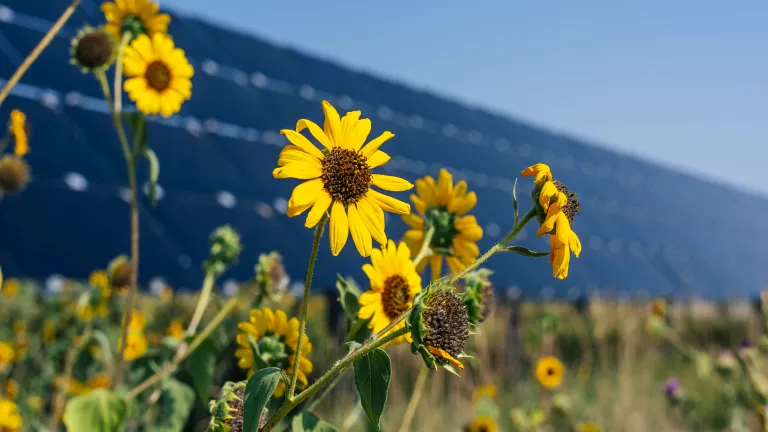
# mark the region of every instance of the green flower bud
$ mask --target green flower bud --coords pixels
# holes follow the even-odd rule
[[[255,267],[256,282],[263,296],[267,298],[278,298],[286,291],[289,281],[289,279],[286,273],[282,257],[278,252],[274,251],[267,254],[260,254],[258,263]]]
[[[489,278],[493,272],[488,269],[480,269],[469,273],[465,277],[465,286],[464,301],[469,317],[469,322],[472,327],[476,327],[486,320],[492,312],[495,298],[492,285]]]
[[[218,399],[210,402],[209,407],[211,417],[209,425],[208,432],[243,432],[243,420],[244,396],[246,381],[240,382],[227,382],[222,389]],[[259,426],[259,430],[266,424],[268,411],[265,407],[261,415]]]
[[[206,272],[211,273],[215,276],[219,276],[225,272],[232,264],[236,263],[242,248],[240,242],[240,235],[232,228],[227,224],[216,229],[210,236],[211,251],[209,256],[204,265]]]

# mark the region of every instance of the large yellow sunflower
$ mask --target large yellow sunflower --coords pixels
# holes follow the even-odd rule
[[[180,111],[183,102],[190,98],[192,85],[191,79],[194,74],[194,70],[188,61],[183,50],[175,47],[172,37],[162,33],[156,33],[151,38],[145,35],[140,35],[126,48],[123,61],[124,73],[128,78],[124,84],[124,88],[131,100],[135,102],[138,110],[145,114],[153,115],[158,113],[167,118]]]
[[[410,214],[402,218],[412,228],[406,232],[404,239],[414,255],[420,250],[425,234],[432,226],[435,230],[429,246],[433,253],[428,259],[419,263],[418,270],[422,272],[428,260],[432,270],[432,280],[442,276],[442,264],[444,256],[452,273],[457,273],[475,261],[479,255],[479,249],[476,243],[482,238],[483,230],[477,223],[475,216],[465,214],[476,206],[477,198],[474,192],[467,192],[467,185],[465,181],[459,181],[454,186],[451,174],[446,169],[441,169],[437,182],[430,175],[416,181],[417,195],[411,195],[411,199],[419,214]]]
[[[235,352],[239,367],[248,370],[248,375],[252,375],[257,367],[278,367],[290,375],[296,359],[295,351],[298,341],[300,324],[298,319],[294,317],[289,320],[282,310],[273,311],[268,308],[250,310],[249,321],[239,322],[238,327],[241,331],[236,338],[239,347]],[[307,374],[312,372],[313,365],[307,356],[311,353],[312,345],[305,333],[302,343],[302,351],[299,363],[297,386],[301,388],[306,387],[308,383]],[[275,397],[283,397],[287,385],[281,380],[274,392]],[[257,362],[254,358],[254,349],[261,355]]]
[[[533,191],[533,195],[537,210],[540,227],[536,235],[540,237],[545,234],[550,234],[550,245],[551,249],[549,261],[553,268],[553,275],[560,280],[568,277],[571,250],[577,258],[581,251],[581,244],[579,238],[570,227],[581,209],[575,194],[569,191],[563,183],[553,179],[549,166],[540,163],[526,168],[521,172],[521,176],[532,176],[536,185]]]
[[[115,2],[106,2],[101,5],[102,12],[103,12],[108,23],[104,26],[105,30],[112,34],[117,41],[122,41],[124,33],[129,32],[133,38],[143,33],[151,36],[157,33],[167,33],[167,28],[171,20],[170,15],[163,13],[159,13],[159,6],[156,2],[149,0],[115,0]]]
[[[389,240],[387,246],[371,251],[371,264],[364,264],[363,269],[370,281],[370,289],[359,296],[360,309],[357,316],[362,319],[371,319],[368,325],[373,332],[378,333],[411,307],[414,296],[421,291],[422,280],[410,258],[411,252],[407,245],[401,242],[397,247],[393,241]],[[405,341],[411,342],[410,333],[396,339],[391,342],[395,344]],[[390,331],[395,331],[405,326],[405,321],[402,321]]]
[[[311,208],[304,225],[309,228],[315,227],[330,208],[330,230],[329,235],[331,250],[334,256],[338,255],[346,243],[350,232],[359,253],[363,256],[370,256],[372,249],[372,238],[382,245],[387,243],[384,227],[384,211],[407,215],[411,211],[408,204],[372,189],[372,185],[388,191],[399,192],[411,189],[413,185],[407,181],[397,177],[372,173],[372,169],[384,164],[390,159],[387,154],[379,150],[382,144],[394,136],[391,132],[387,131],[365,144],[371,130],[370,119],[360,118],[361,111],[348,112],[342,119],[330,102],[322,101],[325,116],[324,129],[304,118],[297,121],[296,130],[286,129],[281,131],[291,143],[281,151],[277,168],[272,172],[275,178],[291,178],[306,180],[294,189],[288,204],[287,214],[290,218],[299,215]],[[323,150],[319,149],[300,132],[306,129],[322,145]]]

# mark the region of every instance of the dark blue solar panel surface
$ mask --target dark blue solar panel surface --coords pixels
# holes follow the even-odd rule
[[[494,257],[497,286],[517,286],[525,295],[567,297],[597,289],[607,292],[700,295],[714,298],[744,296],[758,291],[766,281],[761,266],[768,251],[768,232],[760,216],[768,213],[768,200],[599,148],[578,140],[367,75],[189,17],[174,15],[170,31],[196,68],[192,99],[171,119],[153,119],[150,128],[151,144],[161,160],[161,200],[156,208],[141,196],[141,282],[160,276],[178,288],[195,289],[202,280],[200,265],[208,253],[207,235],[218,225],[229,223],[241,232],[245,247],[240,263],[227,275],[239,281],[250,278],[259,254],[275,249],[285,255],[288,271],[295,280],[302,280],[313,233],[303,227],[303,217],[292,221],[282,213],[295,181],[276,181],[270,176],[284,141],[277,131],[293,127],[299,117],[321,121],[320,100],[329,99],[342,110],[361,109],[373,122],[373,135],[388,129],[397,135],[384,149],[394,157],[383,171],[412,180],[447,166],[456,179],[465,179],[480,198],[475,213],[486,234],[479,247],[488,249],[511,225],[511,188],[521,168],[540,161],[550,164],[556,175],[578,193],[583,210],[575,225],[585,247],[581,258],[573,261],[567,281],[554,280],[546,259],[534,261],[514,256]],[[124,160],[94,79],[69,65],[69,39],[83,23],[100,24],[103,20],[96,1],[85,0],[63,31],[24,76],[21,84],[0,110],[0,118],[6,118],[13,107],[25,110],[32,125],[30,162],[34,179],[24,194],[4,196],[1,202],[0,259],[6,275],[44,279],[53,273],[82,278],[117,254],[128,252],[129,227]],[[7,0],[0,2],[0,77],[7,79],[67,5],[60,0]],[[363,278],[360,266],[365,262],[350,243],[339,258],[331,258],[325,238],[316,275],[318,285],[331,286],[337,272]],[[529,228],[519,243],[544,251],[549,245]],[[396,216],[388,219],[388,235],[398,239],[406,228]],[[524,178],[518,190],[523,211],[529,207],[530,180]],[[140,178],[147,179],[146,167],[140,168]],[[72,180],[85,179],[85,187]]]

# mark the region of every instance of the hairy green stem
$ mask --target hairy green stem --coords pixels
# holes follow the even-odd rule
[[[286,399],[278,411],[269,420],[261,431],[267,432],[271,430],[288,414],[298,405],[314,394],[321,388],[332,380],[337,375],[343,372],[357,360],[379,347],[384,345],[399,337],[408,333],[407,328],[401,328],[383,337],[370,342],[353,350],[339,361],[320,378],[306,389],[291,400]]]
[[[413,261],[414,266],[418,266],[422,260],[426,258],[431,251],[430,245],[435,232],[435,227],[431,225],[424,237],[420,251],[417,254],[412,261]]]
[[[406,432],[410,430],[410,426],[415,415],[417,408],[425,387],[429,372],[429,368],[422,366],[419,373],[404,416],[399,429],[399,432]]]
[[[294,397],[299,369],[300,359],[302,354],[303,344],[303,339],[306,332],[306,324],[310,294],[312,280],[320,242],[325,224],[328,219],[326,212],[323,216],[316,227],[312,249],[306,275],[305,284],[300,321],[299,334],[295,354],[295,360],[292,370],[290,384],[286,399],[290,400]]]
[[[238,299],[233,297],[227,302],[213,319],[194,340],[190,343],[188,348],[181,356],[177,356],[173,361],[158,371],[153,375],[125,394],[124,399],[129,401],[154,385],[160,383],[171,375],[181,364],[185,360],[210,336],[226,317],[233,308],[237,305]]]
[[[206,274],[198,301],[192,317],[186,332],[187,336],[192,335],[195,333],[205,311],[209,304],[214,285],[215,279],[214,275],[210,272],[207,272]]]
[[[127,136],[120,115],[116,110],[114,105],[105,73],[101,72],[95,74],[100,84],[112,118],[125,158],[131,196],[130,202],[131,236],[131,267],[129,289],[121,324],[121,340],[126,341],[128,330],[128,325],[137,295],[139,250],[139,224],[138,201],[138,188],[136,178],[136,172],[135,159],[130,149]],[[116,363],[112,385],[113,389],[122,381],[124,361],[123,354],[127,343],[122,343],[118,348]]]

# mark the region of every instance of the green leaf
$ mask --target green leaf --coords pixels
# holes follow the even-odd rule
[[[273,394],[275,389],[281,378],[281,369],[273,367],[257,370],[247,382],[244,397],[243,432],[256,432],[258,427],[262,412],[266,406]]]
[[[503,251],[508,252],[514,252],[524,256],[535,257],[542,257],[549,256],[551,252],[536,252],[524,247],[520,246],[510,246],[502,249]]]
[[[142,154],[146,149],[148,141],[148,137],[145,118],[143,114],[137,111],[126,113],[125,115],[134,138],[133,147],[134,145],[134,155]]]
[[[156,205],[157,202],[156,197],[156,188],[160,170],[160,165],[159,160],[156,155],[152,149],[147,148],[142,152],[143,156],[147,159],[150,165],[149,182],[149,188],[148,195],[150,200],[153,205]]]
[[[304,412],[294,417],[292,424],[292,432],[336,432],[337,430],[334,426],[318,418],[317,416],[310,412]]]
[[[160,409],[159,421],[150,428],[154,432],[177,432],[183,430],[188,420],[190,414],[192,410],[195,398],[195,391],[189,386],[175,379],[168,379],[163,386],[161,396],[158,402]]]
[[[391,375],[391,360],[384,350],[378,348],[354,362],[355,380],[356,386],[360,397],[363,408],[378,432],[380,429],[380,417],[384,409],[386,403]]]
[[[359,306],[358,299],[362,291],[360,289],[352,278],[345,279],[340,275],[337,274],[337,281],[336,286],[340,295],[340,303],[346,315],[351,318],[356,317],[359,310]]]
[[[108,336],[103,331],[99,330],[95,330],[92,335],[92,338],[96,340],[100,347],[101,351],[101,355],[105,363],[110,367],[112,366],[113,362],[112,350],[110,344]]]
[[[192,376],[193,385],[203,405],[206,407],[210,399],[209,392],[212,384],[215,367],[216,357],[216,347],[212,340],[206,338],[199,347],[192,353],[187,361],[187,365]]]
[[[519,213],[517,197],[516,193],[517,179],[516,177],[513,187],[512,194],[513,198],[514,220],[514,227],[516,227],[519,221]]]
[[[65,408],[63,416],[63,421],[68,431],[89,431],[112,432],[122,431],[127,410],[127,406],[123,399],[116,394],[103,389],[99,389],[84,395],[70,399]]]

